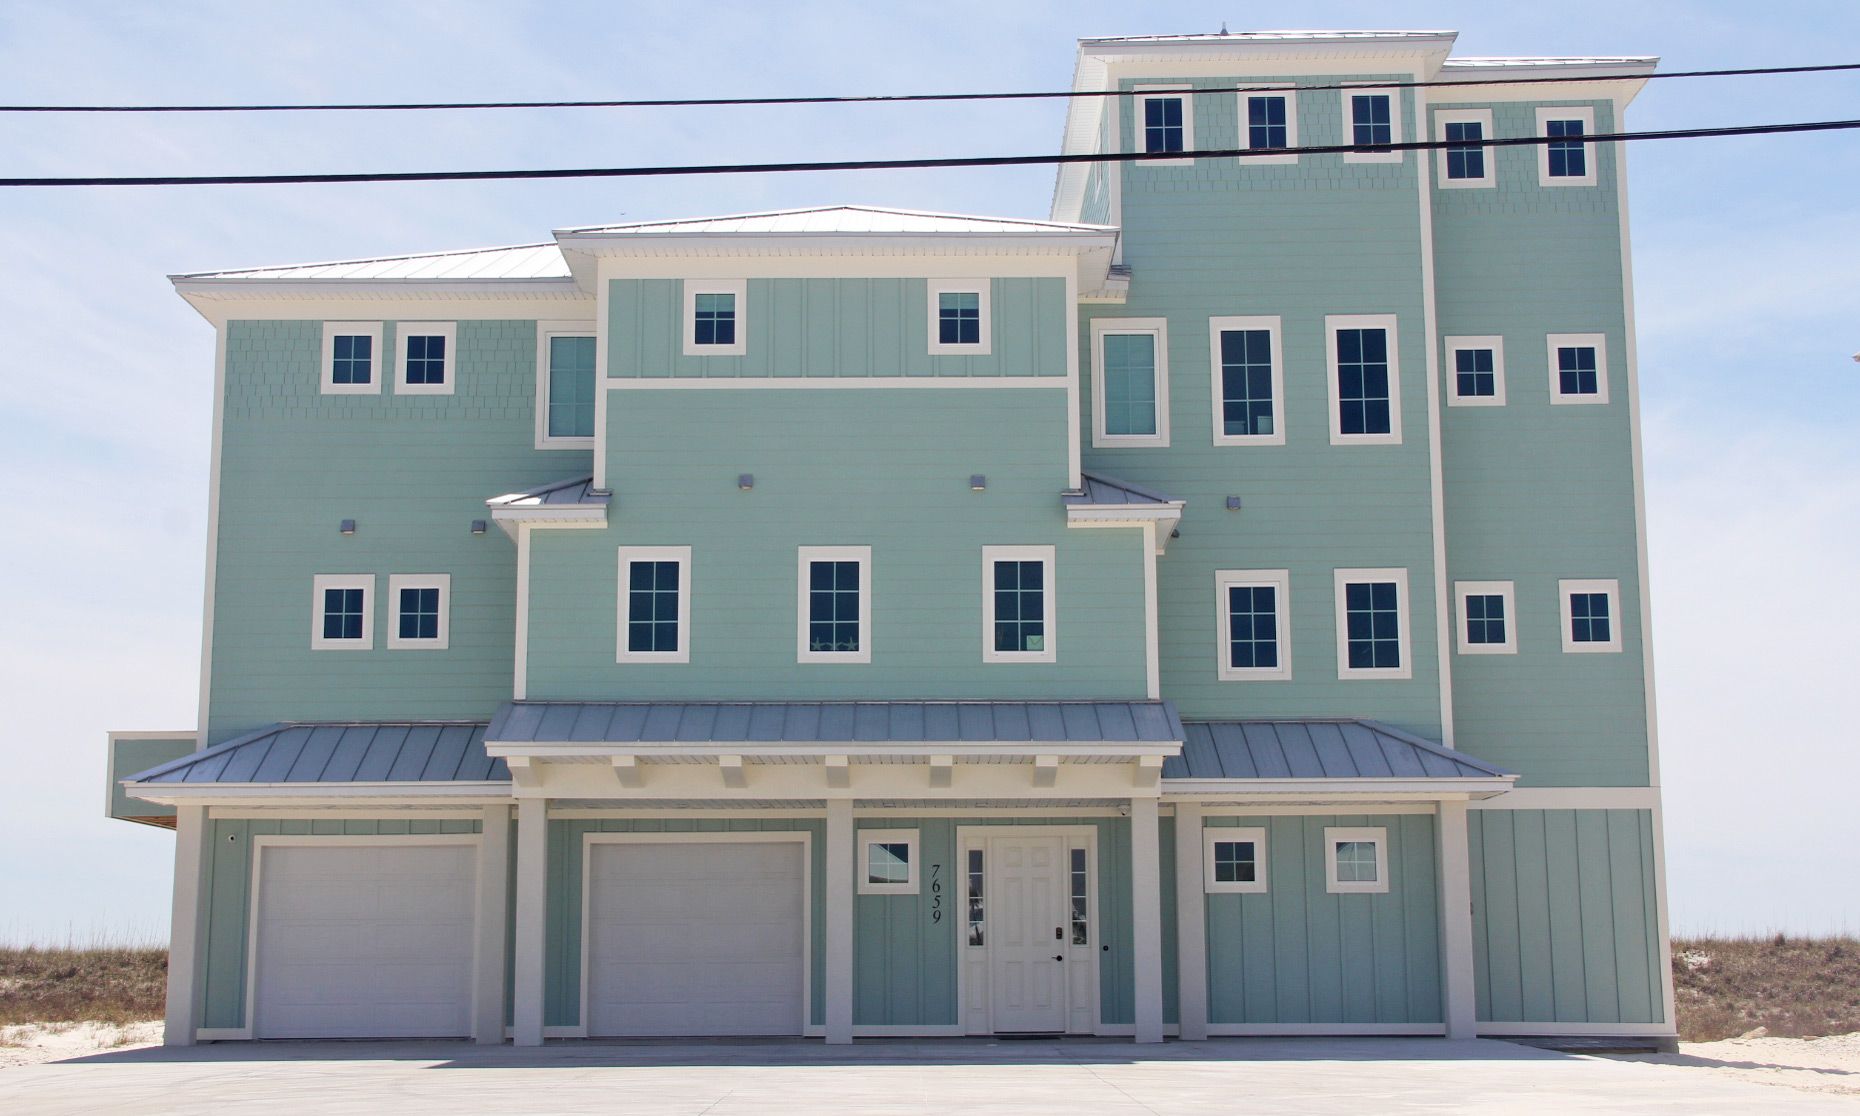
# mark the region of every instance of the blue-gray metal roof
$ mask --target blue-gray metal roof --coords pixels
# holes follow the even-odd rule
[[[452,782],[507,782],[511,778],[504,761],[486,755],[484,723],[403,722],[399,723],[308,723],[271,726],[132,776],[130,781],[149,784],[208,783],[226,784]]]
[[[1164,759],[1163,779],[1220,779],[1503,778],[1508,772],[1409,733],[1372,721],[1354,720],[1185,722],[1186,736],[1180,754]]]
[[[1048,742],[1160,743],[1182,741],[1183,727],[1172,703],[1164,701],[1073,701],[1051,702],[989,701],[760,702],[518,702],[502,705],[492,721],[486,737],[496,743],[803,743]]]
[[[604,507],[611,501],[611,493],[593,488],[593,479],[591,475],[556,482],[528,490],[501,495],[487,500],[487,505],[496,508],[576,507]]]
[[[1082,473],[1080,489],[1062,494],[1063,502],[1069,505],[1101,505],[1118,506],[1141,505],[1164,505],[1176,502],[1172,498],[1129,482],[1093,473]]]

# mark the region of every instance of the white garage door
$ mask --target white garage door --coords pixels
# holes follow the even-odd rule
[[[800,842],[725,843],[597,843],[590,846],[587,961],[589,1034],[597,1036],[798,1035],[802,1030],[804,861]]]
[[[255,953],[254,1034],[261,1038],[348,1037],[449,1037],[469,1034],[473,947],[474,847],[468,844],[276,845],[261,848]]]

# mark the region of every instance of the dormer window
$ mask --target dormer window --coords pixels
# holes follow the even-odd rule
[[[684,354],[700,356],[739,356],[744,354],[746,325],[745,317],[746,285],[745,281],[687,280],[685,284]]]

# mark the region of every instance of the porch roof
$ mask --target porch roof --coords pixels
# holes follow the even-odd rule
[[[483,722],[343,722],[275,724],[128,777],[124,784],[163,787],[179,784],[465,784],[508,783],[511,777],[504,761],[486,754]]]
[[[1164,780],[1357,780],[1370,779],[1491,781],[1515,779],[1509,772],[1424,738],[1375,721],[1356,719],[1332,720],[1281,720],[1186,722],[1182,753],[1164,760]]]

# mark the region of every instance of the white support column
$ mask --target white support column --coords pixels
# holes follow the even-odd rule
[[[1133,908],[1132,950],[1133,954],[1135,1041],[1142,1044],[1163,1042],[1163,1013],[1159,806],[1157,798],[1131,798],[1130,810],[1131,842],[1131,900]]]
[[[511,808],[504,803],[483,808],[477,883],[476,969],[474,985],[473,1036],[479,1044],[501,1044],[505,1037],[505,962]]]
[[[547,891],[547,836],[546,799],[521,798],[517,806],[515,949],[513,1004],[514,1043],[519,1046],[541,1046],[544,1026],[545,922]]]
[[[170,949],[167,975],[164,1044],[170,1046],[193,1046],[200,1022],[197,972],[202,940],[200,912],[201,883],[206,872],[207,840],[206,807],[180,804],[177,814]]]
[[[844,1044],[852,1042],[853,994],[853,942],[854,844],[852,799],[834,798],[827,801],[825,865],[825,940],[826,970],[824,976],[825,1008],[825,1041],[830,1044]]]
[[[1202,811],[1199,803],[1178,802],[1175,806],[1174,828],[1176,871],[1179,1035],[1183,1040],[1202,1040],[1208,1037],[1207,933],[1206,929],[1203,856],[1204,848]]]
[[[1476,1036],[1476,1008],[1467,803],[1441,801],[1436,812],[1441,933],[1442,1006],[1447,1038],[1467,1040]]]

